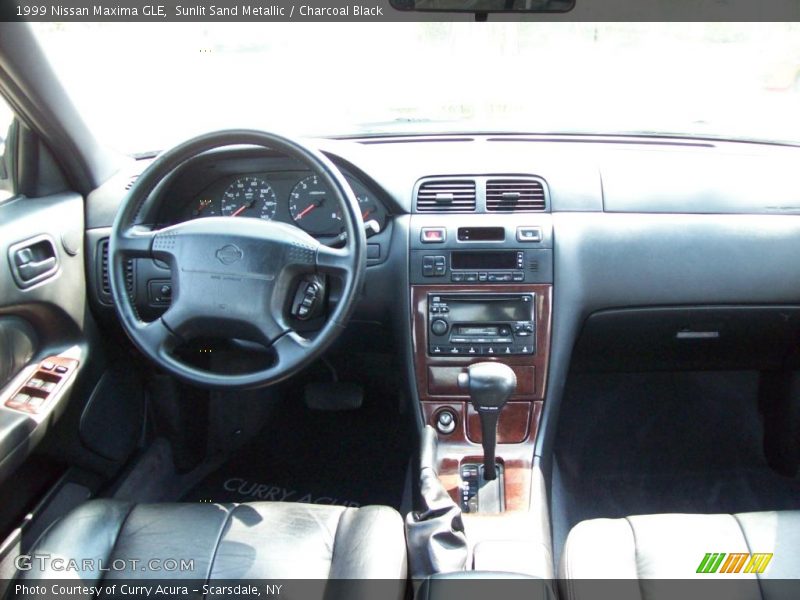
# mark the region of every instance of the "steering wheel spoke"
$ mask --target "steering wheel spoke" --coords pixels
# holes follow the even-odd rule
[[[162,317],[148,323],[140,323],[137,328],[137,332],[145,343],[151,348],[156,350],[159,355],[163,355],[176,347],[181,341],[179,337],[167,326]]]
[[[136,226],[119,233],[113,239],[115,245],[116,251],[120,252],[129,258],[148,258],[152,257],[153,251],[153,243],[159,232]]]
[[[307,355],[311,344],[308,340],[304,338],[294,330],[289,330],[271,345],[276,354],[277,360],[277,367],[281,368],[297,364]]]
[[[346,248],[337,249],[324,245],[320,245],[317,250],[316,257],[316,267],[319,272],[325,273],[341,277],[345,277],[353,269],[353,253]]]

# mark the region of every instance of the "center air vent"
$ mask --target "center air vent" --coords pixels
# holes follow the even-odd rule
[[[545,211],[546,203],[544,187],[540,181],[531,179],[497,179],[487,181],[486,188],[486,210],[492,212]]]
[[[423,182],[418,189],[416,207],[418,212],[474,212],[476,207],[476,185],[474,180],[465,180],[435,180]]]

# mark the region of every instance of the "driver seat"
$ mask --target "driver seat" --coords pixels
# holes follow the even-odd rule
[[[20,572],[20,579],[79,578],[87,585],[114,580],[148,579],[191,580],[202,583],[218,580],[258,579],[374,579],[397,580],[398,598],[402,597],[406,576],[406,549],[403,520],[394,509],[382,506],[347,508],[338,506],[272,502],[236,504],[186,503],[158,504],[134,504],[122,501],[103,499],[89,501],[79,506],[47,530],[30,553],[33,557],[29,570]],[[35,559],[47,555],[64,559],[61,563]],[[78,570],[64,571],[64,566],[71,558]],[[181,559],[192,561],[190,569],[181,570]]]

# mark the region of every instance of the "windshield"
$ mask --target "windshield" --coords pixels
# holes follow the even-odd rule
[[[200,132],[229,127],[263,128],[299,135],[339,135],[430,132],[621,133],[658,133],[730,138],[800,142],[800,25],[794,23],[650,23],[383,23],[159,24],[39,23],[35,30],[54,68],[91,128],[102,141],[128,154],[159,150]]]

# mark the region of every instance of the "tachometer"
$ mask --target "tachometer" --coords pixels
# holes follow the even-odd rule
[[[231,184],[223,194],[222,198],[221,211],[223,216],[242,216],[255,217],[267,220],[272,219],[275,215],[277,207],[277,198],[271,186],[262,178],[251,176],[239,178]]]
[[[337,235],[342,231],[343,227],[341,211],[337,201],[315,174],[303,179],[294,186],[289,199],[289,210],[292,218],[298,226],[310,233],[320,235]]]

